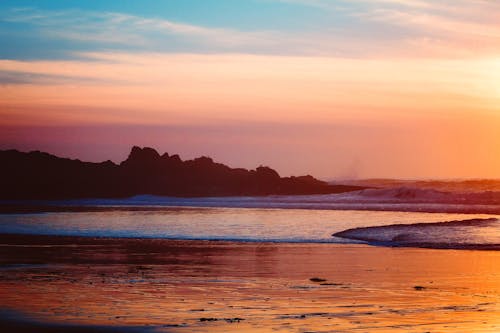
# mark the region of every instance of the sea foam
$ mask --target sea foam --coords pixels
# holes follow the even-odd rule
[[[171,197],[165,197],[149,195],[142,195],[120,199],[89,199],[53,201],[47,203],[51,205],[76,206],[133,207],[169,207],[173,206],[186,207],[266,208],[295,209],[357,210],[431,212],[452,213],[489,214],[500,214],[500,191],[464,192],[447,192],[422,188],[398,187],[394,188],[371,189],[335,194],[309,195],[282,195],[260,196],[206,197],[193,198]]]
[[[472,219],[442,222],[430,223],[398,224],[355,228],[349,229],[339,232],[333,234],[334,237],[368,242],[372,244],[399,247],[403,246],[410,247],[440,248],[463,249],[477,249],[500,250],[500,221],[496,218],[486,218],[484,219]]]

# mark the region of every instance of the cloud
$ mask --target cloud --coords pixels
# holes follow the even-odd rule
[[[182,38],[184,44],[194,43],[216,47],[257,47],[274,43],[282,37],[279,33],[267,31],[240,31],[233,29],[207,27],[157,18],[150,18],[115,12],[99,12],[76,10],[49,11],[32,8],[10,10],[0,16],[0,20],[6,22],[30,24],[36,27],[47,36],[71,40],[90,41],[101,43],[112,43],[111,48],[116,44],[155,48],[160,49],[170,42],[181,44],[176,38]]]
[[[41,40],[63,40],[63,50],[67,57],[74,57],[76,52],[109,50],[137,52],[196,53],[230,53],[323,56],[358,58],[415,57],[424,58],[428,57],[453,58],[478,57],[495,55],[500,52],[500,27],[493,14],[500,9],[496,3],[475,1],[471,2],[460,0],[460,7],[444,2],[436,3],[423,0],[326,1],[322,0],[281,0],[285,5],[306,6],[317,9],[325,19],[320,22],[309,21],[306,27],[299,29],[268,30],[264,29],[240,30],[230,27],[211,27],[155,17],[147,17],[115,12],[101,12],[78,10],[42,10],[34,8],[10,9],[0,14],[0,22],[22,24],[33,28],[27,34],[36,33]],[[30,51],[34,53],[44,50],[40,47]],[[306,13],[300,20],[308,21]],[[14,38],[19,38],[19,31]]]
[[[490,38],[493,40],[500,40],[500,24],[487,24],[464,20],[460,20],[448,17],[433,14],[414,12],[407,12],[399,10],[387,9],[378,9],[360,16],[362,17],[377,21],[389,23],[395,25],[425,29],[428,33],[433,32],[434,34],[447,33],[449,37],[468,36],[476,38]]]
[[[26,84],[47,85],[80,84],[91,84],[116,83],[115,80],[97,77],[88,77],[71,74],[63,75],[57,75],[38,72],[18,70],[2,70],[0,67],[0,85],[18,85]]]
[[[159,18],[153,18],[114,12],[99,12],[75,10],[47,11],[31,8],[13,10],[0,14],[0,21],[30,25],[45,38],[66,40],[73,42],[90,43],[85,49],[89,51],[110,50],[119,50],[179,53],[237,53],[258,54],[337,55],[351,52],[350,42],[342,36],[334,37],[328,29],[323,32],[313,31],[295,32],[271,30],[256,30],[246,31],[229,28],[209,27],[180,22]]]
[[[0,70],[8,76],[0,86],[2,121],[29,123],[37,119],[37,123],[65,122],[72,123],[98,122],[141,123],[165,123],[233,119],[244,121],[259,119],[274,121],[285,119],[295,123],[354,121],[377,122],[390,119],[394,123],[407,117],[446,116],[463,113],[478,114],[498,114],[498,71],[493,70],[499,61],[455,60],[436,60],[352,59],[325,57],[301,57],[231,54],[209,54],[109,53],[87,53],[81,56],[87,60],[24,61],[0,60]],[[27,110],[24,115],[18,110]]]
[[[386,56],[443,57],[476,57],[486,55],[492,56],[500,53],[500,22],[497,17],[500,10],[500,1],[469,1],[465,0],[443,1],[417,0],[346,0],[340,1],[318,0],[276,0],[280,2],[316,8],[333,14],[341,12],[343,16],[352,18],[352,28],[362,40],[360,43],[364,43],[370,50],[370,44],[377,42],[383,44],[381,53]]]

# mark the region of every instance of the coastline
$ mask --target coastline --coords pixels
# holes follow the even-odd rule
[[[155,239],[131,239],[11,235],[0,235],[0,308],[27,315],[34,320],[24,323],[48,323],[92,329],[121,327],[172,332],[228,332],[236,330],[258,332],[284,331],[288,332],[319,331],[349,332],[358,330],[371,332],[470,331],[493,332],[500,328],[500,276],[500,253],[495,251],[432,250],[426,249],[373,247],[363,244],[243,243],[223,241],[190,241]]]

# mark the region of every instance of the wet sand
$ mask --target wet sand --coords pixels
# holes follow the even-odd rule
[[[64,331],[93,332],[139,331],[150,332],[464,332],[500,332],[500,251],[441,250],[375,247],[363,245],[219,242],[209,241],[184,241],[149,239],[119,239],[68,237],[0,235],[0,328],[4,331],[29,332],[60,332]]]

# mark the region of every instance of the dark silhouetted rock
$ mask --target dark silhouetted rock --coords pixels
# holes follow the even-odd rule
[[[318,194],[335,193],[362,189],[356,186],[330,185],[311,176],[291,177],[280,177],[276,171],[266,166],[260,166],[254,170],[238,168],[234,169],[222,164],[214,162],[211,158],[203,156],[192,160],[182,161],[178,155],[160,154],[154,149],[134,146],[127,159],[118,165],[108,160],[101,163],[93,163],[57,157],[49,154],[37,151],[26,153],[15,150],[0,151],[0,199],[51,199],[125,197],[142,194],[191,197],[198,196],[226,196],[249,195],[253,196],[279,194]]]
[[[310,277],[310,281],[315,282],[323,282],[327,281],[326,279],[315,277],[311,278]]]

